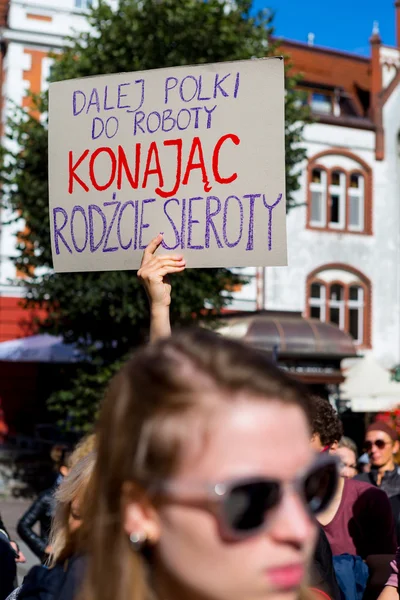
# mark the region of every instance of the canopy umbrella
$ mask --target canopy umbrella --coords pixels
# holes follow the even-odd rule
[[[377,412],[390,410],[400,403],[400,384],[391,380],[391,373],[376,362],[372,355],[368,355],[363,358],[361,358],[346,371],[345,376],[345,382],[341,384],[340,389],[341,395],[346,399],[351,400],[351,407],[353,412]]]
[[[77,362],[83,359],[80,352],[74,344],[65,344],[61,336],[53,336],[49,334],[39,334],[0,343],[0,361],[28,362],[49,363],[66,363]]]

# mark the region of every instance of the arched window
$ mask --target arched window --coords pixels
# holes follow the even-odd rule
[[[307,280],[307,316],[325,322],[329,322],[350,334],[354,339],[355,343],[364,347],[370,347],[371,316],[371,288],[369,280],[361,273],[345,265],[327,265],[311,273]]]
[[[308,168],[309,177],[308,200],[308,227],[328,231],[342,231],[350,233],[361,233],[368,234],[372,233],[372,212],[371,203],[372,177],[370,167],[360,159],[342,150],[333,153],[323,152],[312,159]],[[343,167],[331,166],[334,161],[338,163],[343,163]]]

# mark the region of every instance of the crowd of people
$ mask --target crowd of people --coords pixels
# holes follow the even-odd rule
[[[43,562],[32,569],[18,588],[16,581],[16,562],[22,556],[0,521],[0,600],[78,600],[399,600],[398,577],[400,534],[400,471],[394,460],[399,445],[395,431],[381,420],[367,427],[364,444],[365,455],[360,462],[354,442],[344,437],[340,418],[327,399],[312,396],[309,390],[281,370],[257,350],[203,329],[171,332],[169,316],[172,289],[167,276],[185,269],[183,256],[159,256],[155,253],[163,238],[160,234],[145,250],[139,276],[149,296],[151,320],[149,343],[136,351],[109,384],[93,434],[83,439],[73,453],[63,453],[54,486],[39,497],[18,524],[18,534]],[[42,526],[39,534],[34,531],[37,522]]]

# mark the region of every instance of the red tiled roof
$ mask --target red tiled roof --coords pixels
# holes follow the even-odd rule
[[[7,18],[10,0],[0,0],[0,27],[5,27],[7,23]]]
[[[366,116],[369,106],[369,96],[371,89],[371,62],[369,58],[357,55],[291,41],[283,40],[278,51],[290,56],[290,61],[293,65],[292,73],[303,75],[303,82],[309,86],[335,88],[340,89],[353,100],[360,116]]]

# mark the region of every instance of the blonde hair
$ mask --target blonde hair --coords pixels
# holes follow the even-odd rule
[[[77,462],[78,462],[89,454],[95,451],[96,441],[96,437],[95,433],[90,433],[92,434],[88,434],[81,439],[74,449],[69,459],[69,468],[73,468]]]
[[[75,463],[68,476],[64,478],[55,493],[56,506],[51,529],[49,544],[52,550],[49,562],[49,566],[54,566],[58,563],[63,562],[75,552],[76,538],[70,531],[69,525],[70,511],[72,502],[78,497],[84,496],[95,465],[95,453],[91,452],[79,461]]]
[[[212,410],[224,403],[235,403],[239,393],[247,393],[262,402],[275,401],[300,408],[310,423],[312,404],[308,394],[301,384],[290,378],[270,362],[264,354],[243,344],[203,330],[176,333],[168,339],[160,340],[139,350],[112,380],[100,413],[98,429],[98,458],[85,502],[82,529],[83,538],[89,540],[86,550],[90,559],[81,597],[85,600],[149,600],[153,595],[147,580],[147,563],[143,554],[132,551],[123,523],[123,499],[127,481],[146,491],[155,480],[170,477],[178,466],[184,441],[191,436],[188,418],[199,413],[206,403]]]
[[[348,449],[354,452],[357,462],[358,456],[358,452],[357,447],[355,443],[351,438],[344,436],[340,439],[338,446],[338,448],[342,448],[343,447]]]

